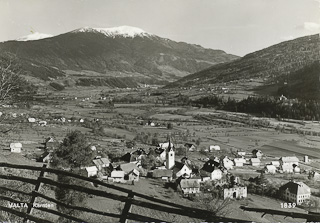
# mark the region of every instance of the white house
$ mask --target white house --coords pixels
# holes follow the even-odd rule
[[[292,164],[299,165],[299,160],[296,156],[293,156],[289,157],[281,157],[280,160],[279,159],[281,165],[288,164],[292,165],[294,165]]]
[[[47,125],[47,121],[40,121],[37,123],[41,126],[46,126]]]
[[[309,187],[305,184],[302,182],[297,182],[291,181],[287,183],[279,188],[279,189],[282,199],[292,202],[293,202],[299,205],[303,203],[305,201],[309,200],[311,195],[311,191]]]
[[[180,178],[178,177],[182,176],[186,178],[189,178],[191,176],[192,170],[192,169],[188,164],[179,162],[175,162],[175,165],[173,169],[173,173],[175,174],[176,178]]]
[[[222,177],[222,171],[218,168],[213,165],[213,166],[206,165],[200,170],[200,174],[202,181],[215,180],[220,180]]]
[[[233,162],[234,160],[234,165],[237,166],[243,166],[244,164],[245,162],[246,164],[246,160],[243,158],[234,158]]]
[[[292,164],[287,163],[283,163],[285,164],[281,165],[280,170],[282,170],[282,172],[287,173],[293,173],[294,169]]]
[[[195,179],[182,179],[180,182],[180,186],[184,196],[188,196],[189,194],[193,194],[200,193],[200,185],[199,180]]]
[[[278,161],[271,161],[271,165],[273,165],[278,168],[279,166],[280,168],[280,162]]]
[[[260,150],[255,149],[252,151],[253,157],[253,158],[257,158],[261,159],[263,155],[262,151]]]
[[[12,143],[11,142],[10,147],[11,152],[16,153],[21,153],[22,145],[21,143]]]
[[[219,145],[210,145],[209,148],[210,153],[211,152],[216,151],[220,151],[221,149]]]
[[[273,165],[266,165],[264,171],[265,173],[269,173],[274,174],[276,173],[276,167]]]
[[[233,161],[232,161],[226,156],[225,156],[220,159],[220,163],[224,168],[228,170],[233,169],[234,164]]]
[[[254,166],[260,166],[260,164],[261,162],[259,158],[251,158],[250,161],[251,165]]]
[[[246,152],[244,151],[237,151],[237,154],[240,156],[245,156],[246,154]]]
[[[36,119],[34,118],[28,118],[28,122],[31,123],[35,123],[36,121]]]
[[[89,166],[91,167],[87,167],[85,168],[87,172],[88,176],[89,177],[96,176],[98,172],[98,168],[95,166]]]
[[[115,170],[111,172],[111,177],[113,180],[113,182],[124,182],[124,180],[125,172],[123,171],[117,171]]]

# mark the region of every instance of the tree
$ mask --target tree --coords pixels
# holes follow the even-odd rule
[[[16,57],[12,54],[8,53],[0,54],[0,103],[7,103],[8,100],[16,99],[20,96],[25,98],[25,96],[35,92],[37,88],[33,86],[23,79],[21,75],[22,71],[21,65]]]
[[[52,157],[52,166],[58,168],[63,168],[78,169],[82,166],[88,166],[92,164],[92,161],[96,155],[96,151],[91,150],[91,147],[86,138],[84,134],[79,131],[73,131],[68,134],[58,148],[53,152]]]

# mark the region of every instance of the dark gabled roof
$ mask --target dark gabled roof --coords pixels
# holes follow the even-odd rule
[[[192,143],[185,143],[184,146],[191,148],[193,145],[194,147],[196,146]]]
[[[305,184],[301,182],[293,182],[291,181],[286,184],[280,187],[279,190],[281,191],[285,190],[289,190],[289,192],[298,195],[302,194],[306,194],[310,193],[310,188]]]
[[[200,184],[198,179],[182,179],[180,182],[181,189],[182,188],[200,188]]]

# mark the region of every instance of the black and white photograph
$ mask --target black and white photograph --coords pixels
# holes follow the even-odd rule
[[[287,223],[320,222],[320,0],[0,0],[0,223],[117,223],[159,222],[164,223],[236,222]]]

